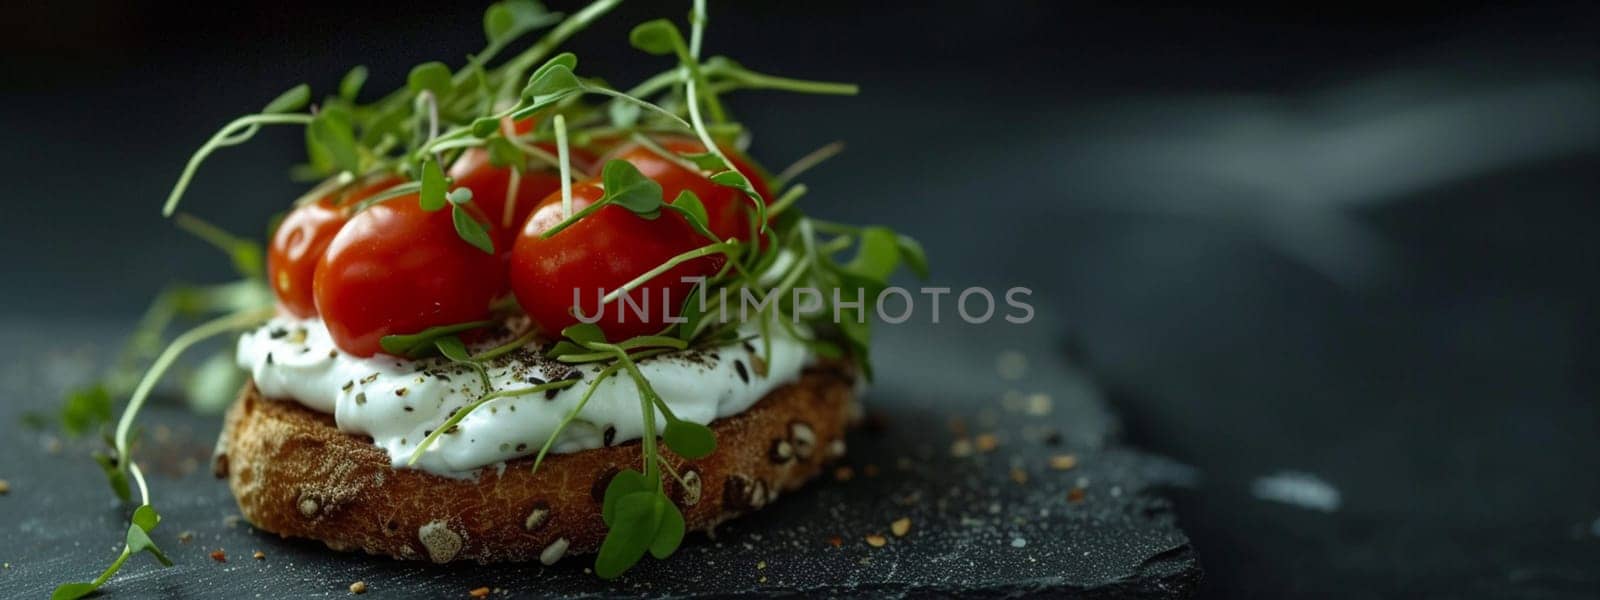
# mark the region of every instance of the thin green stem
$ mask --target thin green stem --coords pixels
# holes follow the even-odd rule
[[[539,467],[556,440],[565,429],[581,412],[601,383],[621,368],[619,364],[612,364],[599,371],[582,396],[577,404],[564,416],[562,420],[546,439],[535,459],[532,470],[535,474]]]
[[[233,136],[239,130],[253,127],[258,130],[261,125],[291,124],[306,125],[313,120],[312,114],[253,114],[238,118],[226,125],[209,139],[189,160],[163,206],[162,215],[169,218],[175,210],[181,197],[200,166],[209,155],[219,148],[235,145],[248,140],[250,136]],[[252,129],[251,136],[255,133]]]
[[[609,198],[602,198],[574,214],[573,214],[541,234],[541,238],[548,239],[559,233],[587,216],[597,211],[602,208],[611,204]]]
[[[117,426],[114,439],[119,465],[125,468],[132,463],[129,453],[129,435],[134,419],[158,381],[182,353],[193,345],[210,337],[263,322],[273,314],[272,307],[230,314],[207,322],[178,336],[157,358],[133,392]]]
[[[696,127],[673,112],[653,103],[608,88],[584,84],[579,88],[586,93],[594,93],[611,97],[616,99],[635,104],[643,108],[667,117],[671,121],[679,125],[685,130],[694,131]],[[690,103],[692,107],[695,103]]]
[[[619,288],[608,293],[601,301],[602,305],[614,302],[624,294],[628,293],[647,282],[688,261],[719,253],[724,253],[731,249],[738,247],[739,243],[719,242],[701,247],[675,256]]]
[[[536,329],[530,329],[529,331],[508,342],[484,351],[471,357],[471,360],[477,362],[491,360],[504,355],[524,346],[536,338],[538,333]]]
[[[590,24],[596,19],[620,4],[622,0],[597,0],[563,21],[529,48],[506,62],[502,69],[503,79],[499,96],[508,96],[523,79],[526,72],[567,39]]]
[[[440,426],[423,439],[407,460],[406,465],[411,466],[417,462],[428,447],[435,443],[437,439],[459,424],[466,417],[484,404],[495,399],[524,395],[556,389],[563,389],[576,384],[576,380],[561,380],[529,387],[490,393],[486,393],[474,402],[457,410]]]
[[[553,120],[553,125],[557,141],[557,145],[562,199],[562,213],[563,219],[570,217],[573,210],[573,202],[571,186],[571,163],[564,115],[556,114]]]

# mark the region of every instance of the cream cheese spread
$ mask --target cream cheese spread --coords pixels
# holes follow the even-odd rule
[[[403,467],[421,441],[459,409],[472,403],[484,393],[482,381],[475,371],[440,358],[411,360],[384,355],[362,358],[339,351],[321,320],[280,317],[239,338],[237,362],[252,375],[257,389],[267,398],[296,401],[313,410],[332,414],[340,431],[370,436],[374,444],[386,451],[394,466]],[[449,433],[439,436],[412,467],[442,475],[469,478],[478,468],[537,453],[602,369],[602,364],[568,365],[542,357],[538,342],[485,363],[491,387],[498,392],[565,378],[582,378],[577,384],[560,390],[494,399],[475,409]],[[763,340],[755,323],[747,323],[740,332],[751,341],[703,350],[687,350],[639,360],[638,368],[678,418],[703,424],[744,411],[776,387],[795,381],[812,358],[805,345],[775,323]],[[552,446],[552,453],[570,453],[642,438],[643,415],[636,384],[623,372],[602,382],[582,410]],[[472,349],[479,352],[505,340],[491,340]],[[656,427],[664,426],[664,416],[656,415]]]

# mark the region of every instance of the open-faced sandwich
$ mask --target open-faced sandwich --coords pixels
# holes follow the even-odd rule
[[[250,376],[227,415],[215,462],[248,521],[264,531],[322,541],[332,548],[427,561],[553,561],[595,552],[594,572],[614,578],[648,554],[666,559],[690,532],[769,504],[843,454],[859,385],[869,376],[867,308],[897,268],[926,269],[918,244],[885,228],[842,225],[807,217],[797,203],[807,191],[793,177],[838,149],[831,145],[774,176],[743,152],[749,137],[720,98],[744,88],[853,95],[852,85],[782,78],[752,71],[725,57],[702,58],[704,1],[693,2],[688,35],[664,18],[635,27],[629,41],[666,69],[627,90],[588,76],[557,46],[619,3],[600,0],[563,19],[528,1],[501,1],[484,15],[488,46],[457,68],[431,62],[412,69],[405,87],[364,102],[365,69],[351,70],[335,93],[315,103],[304,85],[220,130],[192,159],[164,208],[169,216],[204,157],[273,125],[304,128],[309,160],[295,171],[322,179],[277,222],[260,269],[258,248],[183,214],[185,227],[231,251],[247,277],[223,303],[235,309],[177,337],[135,387],[102,465],[121,496],[138,499],[123,554],[98,580],[58,588],[57,598],[80,597],[101,585],[132,555],[146,550],[167,561],[147,535],[159,519],[130,444],[134,415],[181,351],[208,337],[240,331],[234,359]],[[514,53],[519,37],[548,28],[543,37]]]

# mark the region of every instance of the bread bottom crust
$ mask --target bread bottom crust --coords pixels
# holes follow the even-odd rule
[[[639,441],[573,453],[548,455],[535,476],[531,456],[480,469],[474,479],[447,478],[419,470],[392,468],[388,455],[365,437],[339,432],[331,415],[310,410],[296,402],[265,398],[248,382],[227,414],[215,461],[216,476],[227,479],[244,517],[256,527],[285,536],[318,539],[331,548],[439,563],[466,559],[481,563],[540,560],[549,565],[567,554],[595,552],[606,531],[600,513],[604,489],[616,471],[640,465]],[[723,521],[771,503],[782,490],[795,490],[822,471],[824,464],[844,454],[844,432],[857,415],[852,374],[842,366],[826,365],[808,369],[797,382],[775,389],[746,411],[711,423],[719,444],[713,455],[687,462],[662,446],[662,452],[684,481],[667,476],[667,493],[682,510],[689,530],[706,530]]]

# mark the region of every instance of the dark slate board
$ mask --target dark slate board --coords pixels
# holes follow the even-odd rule
[[[619,581],[605,582],[585,573],[590,557],[570,557],[557,565],[437,566],[326,550],[319,542],[282,539],[241,522],[229,492],[206,468],[219,419],[188,413],[167,398],[144,417],[146,444],[139,455],[165,519],[152,536],[179,564],[159,570],[148,556],[136,557],[106,588],[113,597],[343,597],[358,579],[379,597],[460,597],[483,585],[497,590],[495,597],[555,594],[586,596],[773,594],[911,596],[961,591],[997,596],[1044,594],[1090,597],[1187,597],[1201,578],[1192,550],[1156,486],[1182,481],[1185,471],[1171,463],[1118,446],[1119,426],[1091,381],[1063,358],[1044,333],[1054,330],[1036,323],[1034,327],[949,325],[884,327],[877,353],[879,380],[866,397],[873,419],[850,438],[849,481],[830,476],[716,532],[715,539],[692,534],[678,554],[666,562],[648,559]],[[3,328],[20,339],[1,350],[0,397],[7,398],[0,417],[12,435],[0,436],[1,475],[13,489],[0,500],[7,513],[7,543],[0,546],[0,597],[43,597],[60,581],[90,579],[117,554],[128,508],[117,503],[87,455],[97,442],[51,443],[54,436],[16,426],[23,411],[52,408],[63,387],[83,380],[112,349],[101,343],[125,325],[72,328],[13,322]],[[969,439],[987,432],[998,442],[993,450],[953,458],[952,446],[963,426]],[[1009,350],[1030,364],[1021,378],[1001,379],[996,358]],[[1072,452],[1080,463],[1070,470],[1051,469],[1050,456]],[[914,524],[906,537],[890,536],[890,522],[903,517]],[[878,532],[891,538],[884,548],[871,548],[863,538]],[[207,556],[218,548],[228,555],[224,565]],[[1073,488],[1082,488],[1081,501],[1068,500]],[[181,532],[193,532],[192,542],[180,543]]]

